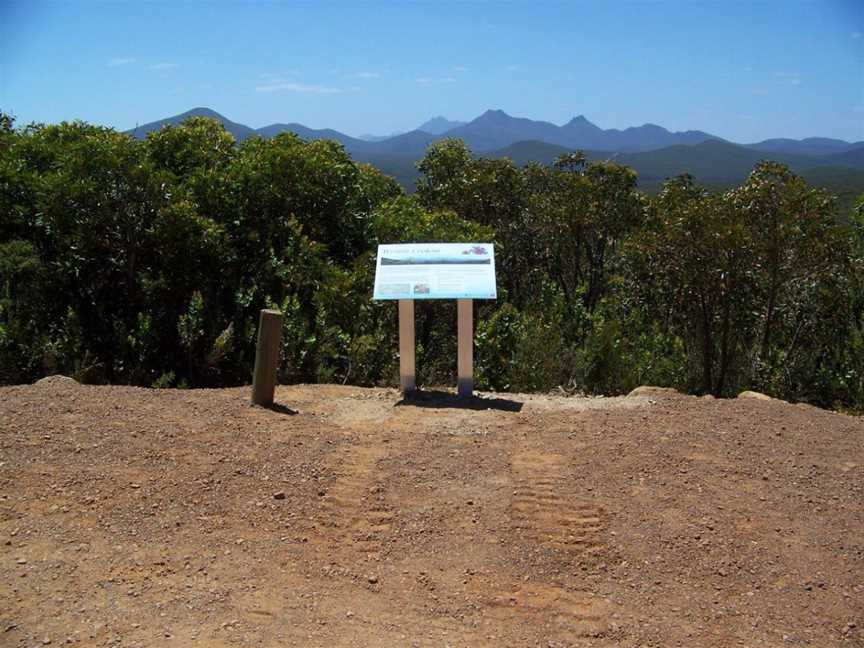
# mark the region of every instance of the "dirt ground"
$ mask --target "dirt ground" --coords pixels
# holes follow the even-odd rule
[[[484,395],[466,404],[441,391],[404,404],[394,390],[304,385],[278,388],[275,409],[249,407],[247,389],[181,391],[82,386],[55,378],[39,385],[0,388],[0,646],[493,646],[596,647],[864,646],[864,420],[780,401],[704,399],[663,392],[619,398]]]

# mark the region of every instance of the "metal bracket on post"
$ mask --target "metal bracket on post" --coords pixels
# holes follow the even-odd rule
[[[457,393],[459,397],[471,397],[473,393],[473,299],[458,299],[457,304],[458,373]]]
[[[403,397],[408,396],[414,392],[416,387],[415,366],[415,335],[414,300],[400,300],[398,305],[399,343],[400,365],[400,385]]]

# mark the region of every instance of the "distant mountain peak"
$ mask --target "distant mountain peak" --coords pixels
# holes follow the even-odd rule
[[[214,110],[207,107],[196,107],[181,114],[182,117],[204,117],[216,119],[222,121],[228,119]]]
[[[255,134],[253,129],[245,125],[233,122],[217,112],[209,108],[199,106],[175,116],[137,126],[125,132],[137,138],[144,138],[150,132],[158,130],[167,125],[177,126],[190,117],[205,117],[214,119],[220,122],[227,131],[239,142]]]
[[[452,121],[440,115],[430,119],[419,126],[418,126],[416,130],[438,135],[443,134],[450,130],[463,126],[466,122],[456,121]]]
[[[509,114],[500,109],[488,109],[484,113],[474,120],[474,122],[498,122],[513,119]]]
[[[585,117],[584,115],[580,114],[572,119],[561,127],[562,129],[569,130],[577,129],[584,130],[588,129],[600,131],[601,129]]]

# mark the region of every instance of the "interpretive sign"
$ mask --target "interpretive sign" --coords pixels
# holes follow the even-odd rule
[[[373,299],[378,300],[435,299],[495,299],[497,295],[495,277],[494,245],[487,243],[442,243],[438,244],[397,244],[379,245]]]
[[[379,245],[373,296],[374,300],[398,300],[400,375],[400,383],[403,394],[407,396],[415,391],[415,356],[414,299],[457,299],[457,390],[460,397],[470,397],[473,393],[473,299],[495,299],[497,295],[495,276],[494,247],[488,243],[440,243],[436,244],[401,244]]]

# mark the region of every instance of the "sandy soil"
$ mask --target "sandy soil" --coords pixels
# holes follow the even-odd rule
[[[0,646],[494,646],[688,646],[864,646],[864,420],[779,401],[702,399],[665,392],[606,399],[486,395],[465,405],[447,393],[432,393],[406,405],[393,390],[329,386],[280,386],[274,410],[247,406],[248,389],[172,391],[82,386],[53,379],[40,385],[0,388]]]

